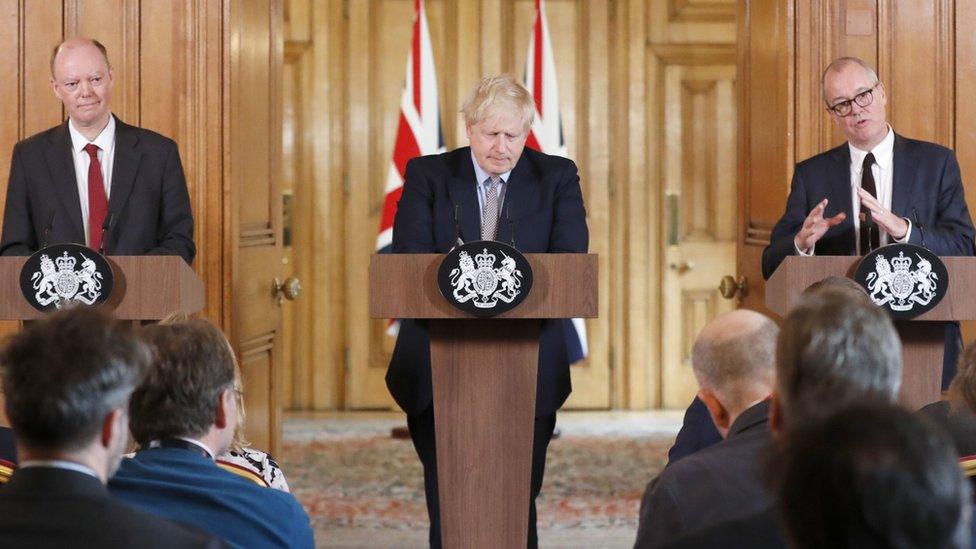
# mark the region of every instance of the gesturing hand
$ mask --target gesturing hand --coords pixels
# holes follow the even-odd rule
[[[829,218],[824,218],[824,213],[828,200],[824,199],[812,209],[806,218],[801,229],[794,238],[794,242],[797,248],[802,251],[807,252],[812,249],[818,240],[832,227],[837,225],[846,219],[846,213],[841,212],[834,216]]]
[[[862,212],[865,209],[871,211],[873,221],[883,230],[891,236],[893,240],[899,240],[905,237],[908,231],[909,227],[908,223],[905,219],[894,214],[883,206],[876,198],[862,188],[858,188],[858,193],[860,200]]]

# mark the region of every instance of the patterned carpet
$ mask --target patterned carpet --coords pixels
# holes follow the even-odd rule
[[[425,547],[427,523],[421,468],[409,440],[393,440],[389,435],[391,428],[406,423],[394,414],[333,414],[329,417],[312,419],[291,418],[285,422],[284,450],[280,461],[294,493],[310,513],[318,547]],[[680,413],[561,413],[558,422],[563,435],[551,443],[547,464],[546,478],[538,504],[540,544],[545,547],[629,547],[633,543],[640,497],[646,482],[661,469],[680,420]]]

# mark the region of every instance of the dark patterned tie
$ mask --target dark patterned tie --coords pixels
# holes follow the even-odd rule
[[[88,226],[89,248],[101,252],[102,246],[103,225],[107,214],[108,207],[101,167],[98,157],[99,147],[90,143],[83,148],[90,155],[90,163],[88,173],[89,226]]]
[[[482,218],[482,227],[481,236],[482,240],[494,240],[496,235],[497,224],[499,217],[499,190],[500,178],[496,176],[492,176],[486,184],[485,201]]]
[[[866,254],[880,246],[880,236],[879,229],[875,223],[866,223],[865,218],[863,213],[864,209],[862,204],[861,223],[859,233],[860,247],[860,251],[862,255]],[[877,199],[877,194],[875,182],[872,169],[875,159],[873,153],[868,153],[864,159],[862,166],[861,179],[861,187]]]

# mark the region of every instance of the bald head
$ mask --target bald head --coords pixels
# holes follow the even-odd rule
[[[769,395],[773,386],[776,341],[779,333],[778,326],[766,316],[750,310],[740,309],[716,317],[706,325],[697,338],[692,351],[692,366],[701,389],[714,392],[721,397],[725,405],[737,412],[743,410],[752,403]]]
[[[106,68],[111,69],[108,57],[106,47],[97,40],[83,37],[73,37],[66,40],[54,47],[50,60],[50,68],[52,77],[55,77],[55,64],[60,53],[64,51],[78,49],[93,48],[99,52],[105,64]]]

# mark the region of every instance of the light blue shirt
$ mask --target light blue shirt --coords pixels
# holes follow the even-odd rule
[[[482,227],[484,223],[483,215],[485,204],[487,188],[491,175],[487,172],[483,170],[477,162],[472,151],[471,156],[477,183],[476,185],[479,203],[479,217]],[[498,190],[498,197],[499,217],[501,214],[504,203],[505,192],[507,188],[507,180],[510,176],[511,170],[500,175],[500,180]]]

